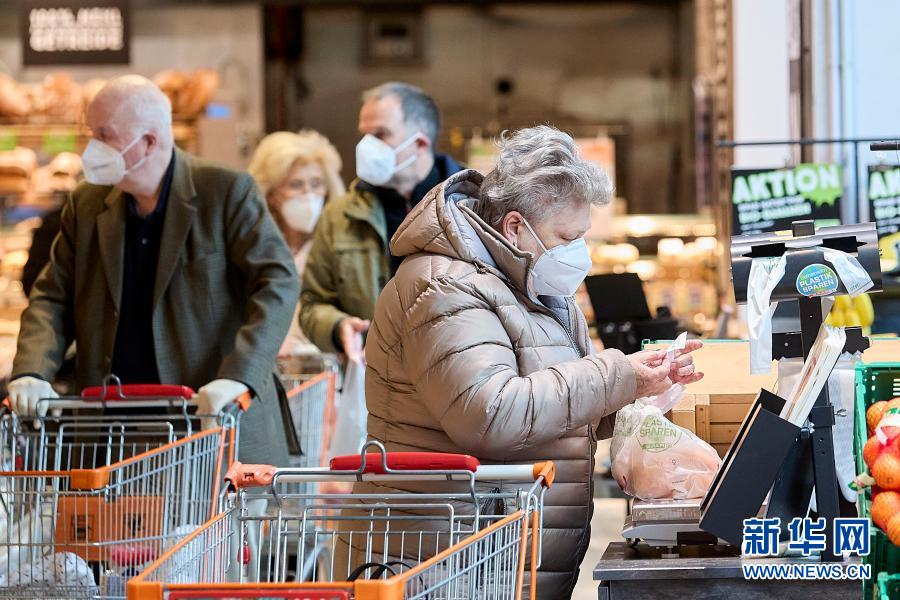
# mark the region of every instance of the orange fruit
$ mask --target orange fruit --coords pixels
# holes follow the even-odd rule
[[[886,491],[877,495],[872,502],[871,507],[871,517],[874,524],[883,530],[887,530],[889,522],[892,518],[900,513],[900,493],[893,491]]]
[[[875,461],[879,456],[884,446],[880,442],[876,436],[871,436],[864,446],[863,453],[863,457],[866,465],[871,469]]]
[[[880,401],[871,405],[866,412],[866,420],[869,432],[873,432],[883,416],[888,409],[888,401]]]
[[[891,542],[896,546],[900,546],[900,514],[895,514],[889,521],[886,531]]]
[[[871,471],[872,475],[876,481],[877,485],[884,490],[900,490],[900,455],[894,452],[888,451],[882,453],[875,461]]]
[[[885,427],[884,430],[889,440],[896,440],[900,431],[898,431],[898,427],[893,426],[891,427]],[[900,398],[895,398],[887,402],[887,409],[885,413],[890,410],[896,409],[900,410]],[[882,419],[884,416],[882,414]]]

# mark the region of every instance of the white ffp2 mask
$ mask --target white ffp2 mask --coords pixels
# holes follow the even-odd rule
[[[294,230],[306,233],[312,233],[321,214],[324,204],[324,197],[310,193],[308,194],[291,197],[281,204],[280,209],[280,213],[287,226]]]
[[[524,223],[544,251],[533,264],[529,286],[535,295],[559,296],[572,296],[590,271],[592,264],[589,250],[583,237],[578,238],[566,244],[560,245],[548,250],[527,221],[523,219]]]
[[[415,141],[419,134],[415,133],[395,148],[385,142],[370,134],[366,134],[356,146],[356,166],[357,176],[364,181],[376,186],[382,186],[389,182],[394,174],[404,169],[413,163],[416,158],[415,154],[399,164],[395,163],[397,154]]]
[[[142,138],[144,134],[140,134],[120,151],[97,139],[90,139],[82,155],[83,170],[86,182],[97,185],[117,185],[125,176],[141,166],[148,156],[146,155],[129,168],[126,169],[124,154]]]

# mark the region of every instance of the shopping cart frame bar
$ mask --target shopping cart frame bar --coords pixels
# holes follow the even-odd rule
[[[51,470],[43,471],[0,471],[0,477],[20,478],[33,477],[68,478],[69,488],[73,491],[94,491],[99,490],[109,485],[112,472],[170,451],[174,448],[179,447],[210,436],[221,434],[220,427],[203,430],[171,443],[152,450],[146,451],[108,466],[104,466],[90,469],[77,469],[58,471]],[[224,445],[220,445],[217,463],[217,471],[221,472]],[[232,428],[229,433],[231,437],[229,451],[233,459],[233,439],[234,431]]]
[[[351,582],[293,583],[254,583],[254,591],[246,591],[246,584],[166,584],[162,582],[147,582],[143,579],[176,553],[218,522],[228,517],[228,513],[221,513],[187,536],[160,556],[140,574],[127,583],[127,600],[174,600],[198,598],[266,598],[266,593],[277,594],[281,598],[303,600],[310,598],[313,591],[322,590],[347,593],[346,598],[357,600],[395,600],[402,597],[407,582],[460,551],[476,543],[500,529],[521,520],[523,526],[517,578],[517,584],[520,590],[524,579],[524,564],[528,539],[529,525],[525,509],[519,510],[491,524],[412,568],[385,580],[359,580]],[[531,532],[538,531],[538,516],[536,511],[532,511]],[[538,545],[537,536],[532,535],[531,546],[532,556],[536,556]],[[531,576],[533,582],[536,575],[537,562],[532,559]],[[531,600],[536,597],[536,588],[531,585],[530,594]]]

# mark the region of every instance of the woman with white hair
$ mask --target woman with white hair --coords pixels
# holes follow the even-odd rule
[[[701,345],[692,341],[671,363],[664,352],[643,352],[627,356],[617,350],[593,351],[584,317],[572,297],[592,265],[584,237],[590,226],[590,206],[608,202],[612,193],[609,177],[596,165],[582,158],[572,137],[550,126],[538,126],[502,136],[496,168],[485,177],[472,169],[458,173],[434,189],[409,214],[391,241],[391,253],[406,258],[379,298],[366,344],[366,392],[369,438],[382,442],[389,451],[425,451],[470,454],[487,463],[556,461],[558,477],[545,498],[543,552],[536,593],[542,598],[569,598],[588,543],[592,504],[593,457],[598,436],[610,436],[616,411],[640,397],[656,394],[675,382],[688,383],[699,379],[689,353]],[[378,495],[398,491],[397,484],[355,483],[354,492]],[[446,482],[439,491],[456,491],[467,483]]]
[[[248,170],[261,189],[274,219],[294,256],[296,267],[301,280],[312,243],[313,232],[326,202],[345,193],[345,186],[340,177],[341,159],[333,145],[320,133],[310,130],[303,130],[298,133],[282,131],[267,135],[258,145]],[[280,352],[280,356],[316,351],[301,331],[296,312],[290,330]]]

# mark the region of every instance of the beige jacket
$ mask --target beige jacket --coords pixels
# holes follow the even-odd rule
[[[603,419],[604,431],[611,434],[612,414],[635,399],[634,371],[622,353],[614,349],[592,355],[586,321],[572,299],[534,298],[526,292],[534,256],[516,249],[471,211],[483,176],[470,169],[456,174],[434,190],[412,211],[390,242],[393,254],[407,257],[379,297],[366,345],[368,426],[370,438],[383,442],[390,451],[430,451],[473,454],[484,462],[526,463],[549,459],[557,462],[557,480],[545,497],[543,555],[537,593],[543,598],[569,597],[588,543],[592,503],[592,479],[596,432]],[[357,483],[356,492],[385,492],[385,488]]]

